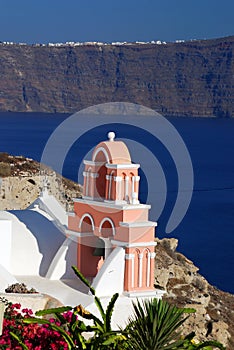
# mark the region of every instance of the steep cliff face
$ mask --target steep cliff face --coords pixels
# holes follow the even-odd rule
[[[53,47],[41,46],[0,45],[0,110],[22,111],[59,112],[73,113],[86,107],[100,103],[121,101],[141,104],[151,108],[165,115],[211,116],[224,117],[234,116],[234,102],[233,98],[234,88],[233,80],[234,74],[234,61],[233,56],[234,36],[221,39],[180,43],[172,43],[160,45],[154,44],[131,44],[119,46],[111,45],[94,45]]]

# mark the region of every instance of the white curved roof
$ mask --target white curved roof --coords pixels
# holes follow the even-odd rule
[[[3,211],[0,212],[0,251],[3,250],[5,255],[5,260],[8,261],[5,267],[12,275],[25,275],[46,276],[47,273],[57,252],[63,244],[66,239],[65,232],[64,218],[66,214],[64,209],[63,222],[54,215],[50,215],[49,211],[60,214],[61,210],[61,206],[53,196],[46,198],[40,197],[30,208],[25,210]],[[70,266],[76,264],[76,253],[71,244],[65,253],[66,265],[60,273],[60,277],[69,278],[70,275],[74,276]],[[11,233],[6,232],[3,222],[11,222]],[[1,265],[5,262],[0,261]],[[8,237],[9,233],[12,237]],[[8,248],[9,252],[5,252]]]

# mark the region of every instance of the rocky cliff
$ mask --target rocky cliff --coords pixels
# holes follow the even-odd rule
[[[141,104],[151,108],[164,115],[193,116],[206,116],[229,117],[234,116],[234,86],[233,82],[234,72],[233,50],[234,46],[234,36],[221,39],[161,44],[90,45],[74,46],[42,46],[12,45],[0,44],[0,111],[18,111],[63,112],[72,113],[89,106],[101,103],[121,101]]]
[[[165,289],[167,292],[163,298],[180,307],[191,307],[196,309],[196,313],[191,315],[183,326],[183,333],[187,334],[193,331],[196,332],[196,341],[217,340],[224,344],[228,350],[234,350],[234,295],[221,291],[209,284],[205,278],[198,273],[199,269],[188,259],[176,250],[178,242],[178,239],[169,239],[157,240],[155,264],[155,283],[156,287]]]

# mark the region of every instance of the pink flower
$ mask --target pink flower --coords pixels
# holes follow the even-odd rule
[[[21,308],[21,304],[19,303],[14,303],[16,304],[12,304],[11,307],[13,309],[20,309]]]
[[[31,309],[25,308],[23,310],[22,308],[22,313],[24,313],[29,316],[33,315],[33,311]]]

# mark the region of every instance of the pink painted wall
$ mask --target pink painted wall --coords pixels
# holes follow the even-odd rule
[[[92,277],[96,275],[103,262],[102,258],[93,255],[98,237],[114,239],[124,245],[126,257],[125,264],[124,291],[142,291],[153,290],[154,276],[154,247],[152,244],[155,234],[155,227],[148,223],[148,208],[143,206],[132,207],[132,192],[138,193],[139,187],[138,166],[126,167],[123,164],[132,164],[130,155],[126,145],[120,141],[101,142],[94,150],[92,160],[94,162],[99,162],[99,164],[90,163],[85,165],[85,172],[91,171],[92,175],[88,173],[84,181],[84,185],[85,195],[96,198],[89,204],[81,200],[74,203],[74,210],[75,216],[68,217],[68,226],[69,230],[75,231],[83,237],[78,237],[77,259],[78,263],[78,267],[84,275]],[[101,199],[120,200],[127,200],[122,208],[117,205],[113,208],[113,204],[101,204]],[[115,166],[112,168],[104,165],[108,162],[110,164],[122,165],[121,167]],[[122,177],[122,182],[115,181],[113,177]],[[106,175],[110,176],[111,180],[106,179]],[[130,224],[128,225],[121,225],[122,222]],[[95,200],[99,197],[99,203]],[[142,223],[146,223],[145,227]],[[146,245],[150,242],[149,246]]]

